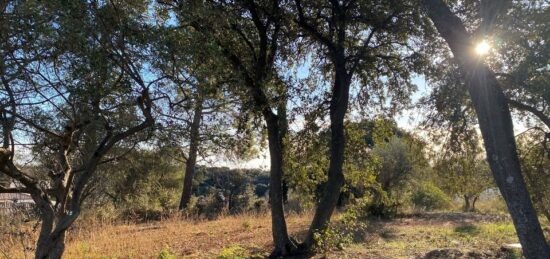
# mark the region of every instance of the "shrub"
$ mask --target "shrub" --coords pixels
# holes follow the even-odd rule
[[[314,234],[315,248],[318,252],[326,252],[332,250],[342,250],[359,237],[363,239],[364,231],[367,226],[363,221],[361,214],[363,213],[364,203],[364,199],[358,199],[354,205],[348,207],[344,213],[342,214],[340,220],[337,225],[330,225],[322,231],[319,231]]]
[[[217,259],[241,259],[248,258],[250,255],[247,250],[238,245],[232,245],[234,246],[227,247],[222,249],[219,253],[217,257]]]
[[[176,259],[177,257],[173,254],[171,252],[169,248],[167,247],[165,247],[160,253],[158,257],[158,259]]]
[[[450,198],[440,189],[432,184],[424,184],[417,190],[412,193],[411,198],[411,202],[416,209],[420,209],[429,211],[434,210],[448,208],[450,205]]]
[[[226,208],[226,198],[224,194],[220,191],[216,192],[212,192],[206,197],[202,196],[198,198],[197,205],[197,209],[199,214],[205,215],[208,219],[212,220],[217,218],[225,212]]]
[[[389,219],[394,217],[397,213],[399,205],[398,201],[388,195],[388,193],[381,189],[377,189],[373,194],[373,196],[370,201],[366,203],[366,216],[371,216]]]
[[[247,186],[243,192],[237,195],[231,199],[231,203],[228,205],[230,206],[229,211],[230,214],[238,214],[249,211],[253,208],[256,197],[254,191],[250,185],[247,185]]]
[[[351,233],[338,229],[333,226],[329,226],[323,230],[314,233],[315,248],[318,252],[322,252],[322,253],[337,249],[338,250],[343,250],[345,247],[353,242],[353,236]]]

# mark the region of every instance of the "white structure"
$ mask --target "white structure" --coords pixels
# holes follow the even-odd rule
[[[27,211],[31,210],[34,206],[34,202],[30,194],[26,193],[0,193],[0,214],[10,214],[14,212],[24,210],[22,211]],[[9,188],[17,187],[12,183]]]

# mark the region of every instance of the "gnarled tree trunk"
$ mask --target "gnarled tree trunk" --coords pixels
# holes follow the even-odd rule
[[[77,208],[75,212],[69,212],[77,214],[68,214],[64,212],[55,212],[47,200],[39,197],[39,193],[36,192],[32,194],[37,206],[40,211],[40,217],[42,222],[36,246],[35,254],[35,258],[40,259],[58,259],[62,257],[65,249],[65,239],[66,231],[73,223],[78,213],[79,209]]]
[[[459,62],[460,67],[466,78],[469,93],[475,109],[483,138],[487,156],[495,181],[506,203],[513,220],[524,254],[526,258],[550,258],[550,248],[546,242],[537,216],[530,198],[523,178],[516,147],[511,116],[506,98],[495,76],[484,63],[474,57],[472,52],[473,46],[468,33],[459,18],[451,12],[448,6],[441,0],[422,0],[423,4],[427,10],[430,18],[451,49],[455,57]]]

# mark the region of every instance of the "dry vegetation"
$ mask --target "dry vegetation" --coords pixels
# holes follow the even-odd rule
[[[245,258],[250,257],[261,258],[268,254],[272,245],[269,215],[245,215],[225,217],[212,221],[203,221],[172,218],[157,222],[140,224],[130,223],[95,223],[73,228],[70,233],[64,258]],[[367,229],[356,236],[353,244],[349,245],[343,250],[334,250],[316,255],[317,258],[420,258],[430,251],[438,249],[458,249],[466,253],[471,252],[469,258],[485,258],[499,256],[505,256],[499,250],[503,244],[517,242],[514,227],[506,216],[478,214],[450,213],[448,212],[411,215],[390,221],[369,220]],[[289,231],[299,238],[307,228],[311,215],[302,214],[288,216]],[[3,252],[5,258],[25,258],[20,237],[11,236],[9,240],[4,235],[2,244],[11,246]],[[27,251],[27,256],[32,255],[32,251]],[[27,242],[31,247],[33,242]]]

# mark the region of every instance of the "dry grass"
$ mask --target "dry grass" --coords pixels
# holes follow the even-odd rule
[[[266,255],[271,249],[270,215],[242,215],[222,218],[214,221],[197,221],[174,218],[148,224],[105,224],[74,228],[69,234],[65,258],[158,258],[161,251],[176,256],[175,258],[215,258],[222,252],[237,248],[246,250],[247,254]],[[496,251],[502,244],[517,242],[513,225],[505,218],[486,215],[454,213],[442,213],[438,214],[423,214],[408,218],[402,218],[391,221],[370,221],[366,232],[353,244],[342,251],[334,251],[315,257],[338,258],[415,258],[435,249],[448,248],[459,249],[463,251]],[[290,215],[287,220],[290,234],[301,237],[312,219],[310,214]],[[11,258],[23,258],[23,252],[14,245],[10,252]]]
[[[107,226],[92,234],[83,234],[86,238],[75,237],[75,241],[69,243],[66,253],[67,258],[97,258],[103,256],[111,258],[153,258],[158,256],[161,250],[166,249],[179,257],[200,258],[214,257],[225,247],[232,245],[239,245],[246,249],[251,250],[269,251],[271,243],[270,222],[267,216],[259,216],[241,215],[243,216],[227,217],[214,221],[187,221],[175,219],[171,219],[156,223],[136,225],[115,225]],[[297,232],[306,227],[308,217],[292,217],[288,219],[291,232]]]
[[[163,249],[180,258],[214,258],[223,248],[233,245],[238,245],[248,250],[258,253],[265,253],[271,249],[271,225],[268,215],[240,215],[226,217],[213,221],[188,220],[179,218],[172,218],[157,222],[138,224],[114,224],[90,225],[75,228],[69,232],[64,258],[157,258]],[[297,233],[306,228],[310,218],[308,215],[296,216],[292,215],[287,218],[290,233]],[[23,258],[24,254],[17,242],[13,242],[9,255],[15,258]]]

